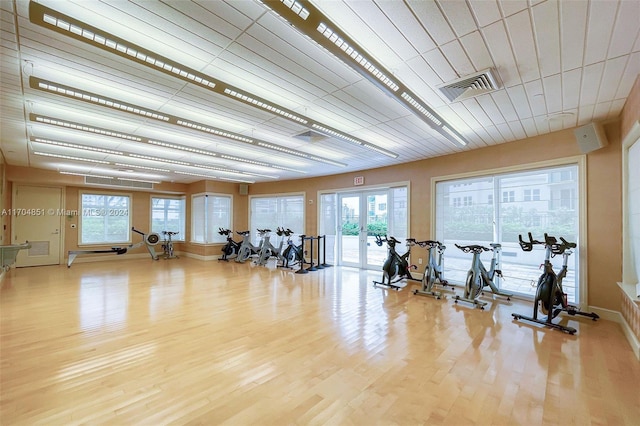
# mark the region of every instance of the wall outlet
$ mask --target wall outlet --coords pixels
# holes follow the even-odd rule
[[[419,258],[418,261],[418,262],[421,266],[422,262],[422,258]]]

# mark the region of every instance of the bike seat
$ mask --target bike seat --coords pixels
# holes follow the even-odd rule
[[[250,231],[246,230],[248,231],[236,231],[237,234],[244,236],[250,235]]]

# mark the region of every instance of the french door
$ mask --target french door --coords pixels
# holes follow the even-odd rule
[[[371,269],[377,269],[382,266],[387,255],[386,243],[379,247],[376,243],[376,235],[383,236],[388,235],[392,224],[392,216],[389,211],[390,202],[393,197],[393,189],[379,189],[373,190],[338,194],[338,233],[337,244],[339,264],[349,266]],[[400,239],[405,236],[399,235]]]

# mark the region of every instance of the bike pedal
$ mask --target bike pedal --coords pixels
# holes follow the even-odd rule
[[[502,278],[503,276],[502,271],[500,270],[495,270],[495,274],[500,277]]]

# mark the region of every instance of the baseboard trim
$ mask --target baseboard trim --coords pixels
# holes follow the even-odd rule
[[[203,261],[210,261],[217,260],[219,259],[221,255],[208,255],[206,256],[193,253],[186,252],[181,254],[181,256],[195,259]]]
[[[589,309],[596,313],[603,319],[608,320],[619,323],[625,336],[630,344],[631,348],[637,359],[640,363],[640,342],[633,332],[630,326],[620,312],[597,307],[589,307]]]

